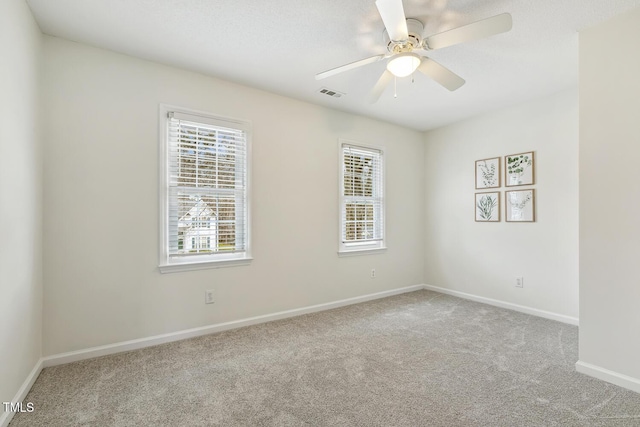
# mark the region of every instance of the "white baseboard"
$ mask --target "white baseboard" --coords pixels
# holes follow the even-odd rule
[[[619,386],[628,389],[637,393],[640,393],[640,379],[635,378],[602,368],[598,366],[583,362],[579,360],[575,365],[576,371],[593,377]]]
[[[34,383],[38,377],[44,366],[43,360],[41,357],[36,363],[34,367],[16,394],[11,402],[23,402],[26,396],[30,390]],[[4,406],[0,411],[2,411],[0,414],[0,427],[7,427],[14,416],[14,412],[4,412]]]
[[[579,322],[578,318],[568,316],[529,307],[493,299],[457,291],[430,285],[424,285],[424,289],[432,290],[438,292],[466,299],[516,311],[565,323],[578,326]]]
[[[578,319],[571,317],[523,306],[429,285],[420,284],[356,297],[259,316],[206,326],[138,339],[48,356],[40,359],[14,398],[14,402],[22,401],[27,394],[43,368],[70,363],[82,360],[150,347],[162,344],[233,329],[308,314],[415,291],[426,289],[500,307],[575,325],[579,324]],[[13,413],[1,413],[0,418],[0,427],[6,427],[13,417]],[[639,388],[637,379],[626,379],[626,383],[632,383]],[[615,381],[600,377],[594,374],[593,376],[620,385]],[[610,373],[617,378],[621,378],[618,374]],[[604,369],[597,372],[609,372]]]
[[[321,304],[238,320],[180,331],[133,340],[48,356],[43,359],[45,367],[49,367],[107,355],[149,347],[209,334],[238,328],[307,314],[359,303],[424,289],[424,285],[415,285],[341,300],[328,303]]]
[[[310,313],[317,312],[419,290],[426,289],[504,308],[575,325],[579,324],[578,319],[571,317],[523,306],[429,285],[415,285],[407,287],[321,304],[238,320],[180,331],[80,350],[48,356],[43,359],[44,367],[49,367],[112,354],[139,349],[209,334],[238,328],[297,316]]]

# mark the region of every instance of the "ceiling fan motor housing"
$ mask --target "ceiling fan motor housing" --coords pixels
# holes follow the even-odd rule
[[[386,29],[383,32],[383,41],[387,47],[388,51],[392,53],[408,52],[412,50],[421,48],[422,36],[424,29],[423,23],[418,20],[409,18],[411,19],[406,19],[406,21],[408,32],[408,39],[405,41],[392,41],[390,38]]]

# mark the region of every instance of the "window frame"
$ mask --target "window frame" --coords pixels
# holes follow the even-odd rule
[[[344,256],[365,255],[385,252],[387,248],[386,243],[386,152],[385,147],[381,146],[366,144],[356,141],[340,138],[338,141],[338,172],[339,176],[338,183],[338,256]],[[376,151],[380,153],[380,181],[382,198],[381,209],[382,223],[380,227],[383,236],[380,240],[369,242],[347,243],[343,242],[343,238],[345,202],[344,185],[345,178],[344,169],[344,156],[343,147],[348,146],[365,150]]]
[[[251,254],[251,150],[252,126],[250,121],[237,119],[210,113],[167,104],[159,104],[159,239],[159,269],[161,273],[166,273],[246,265],[250,264],[252,259]],[[178,257],[169,257],[169,232],[168,228],[169,220],[169,143],[168,138],[169,120],[168,116],[170,112],[180,113],[227,124],[231,128],[240,128],[246,133],[245,196],[245,237],[246,241],[245,251],[232,253],[220,253],[209,255],[202,255]]]

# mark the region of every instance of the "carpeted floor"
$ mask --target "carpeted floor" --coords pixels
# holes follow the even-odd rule
[[[338,309],[115,355],[44,369],[24,402],[34,402],[35,412],[16,414],[10,426],[461,426],[640,426],[640,395],[575,372],[578,344],[578,329],[568,325],[424,290]]]

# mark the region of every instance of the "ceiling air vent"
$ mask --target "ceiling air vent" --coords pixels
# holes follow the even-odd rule
[[[343,93],[326,88],[322,87],[318,92],[325,95],[337,98],[339,98],[345,95],[345,93]]]

